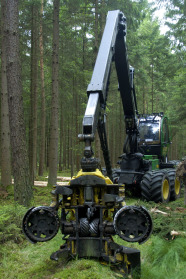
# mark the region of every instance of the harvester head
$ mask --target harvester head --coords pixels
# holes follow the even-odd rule
[[[56,252],[51,255],[51,259],[58,260],[59,257],[73,257],[98,258],[104,260],[112,265],[117,267],[123,274],[127,274],[136,269],[140,270],[140,250],[129,248],[116,244],[111,237],[117,234],[125,241],[142,243],[148,239],[152,231],[152,221],[148,212],[144,207],[130,206],[126,206],[124,198],[124,185],[114,184],[97,169],[95,172],[86,172],[80,171],[77,176],[72,178],[68,185],[60,186],[55,186],[52,192],[53,200],[52,204],[48,207],[42,206],[29,209],[25,215],[23,221],[23,231],[28,239],[33,243],[47,241],[51,239],[58,233],[59,226],[64,237],[65,244]]]

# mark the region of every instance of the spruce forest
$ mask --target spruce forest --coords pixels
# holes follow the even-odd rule
[[[29,171],[32,181],[37,175],[42,176],[44,171],[48,169],[50,158],[50,138],[54,139],[57,151],[53,150],[57,161],[56,169],[60,170],[69,170],[73,174],[80,169],[80,160],[83,155],[83,144],[79,143],[78,136],[82,131],[82,121],[88,99],[86,93],[87,87],[90,81],[108,10],[118,9],[124,12],[127,19],[127,46],[129,62],[135,69],[135,84],[138,108],[139,113],[163,112],[168,116],[171,126],[172,144],[168,153],[169,160],[181,159],[185,154],[185,99],[186,93],[184,60],[185,56],[184,11],[184,1],[157,1],[156,9],[164,5],[166,9],[166,19],[169,30],[165,35],[160,33],[160,24],[153,14],[154,10],[147,1],[86,1],[59,1],[59,24],[54,33],[53,6],[52,1],[38,1],[20,1],[18,7],[19,11],[18,34],[20,62],[19,66],[21,89],[20,99],[23,104],[24,119],[20,120],[25,128],[23,139],[29,163]],[[107,107],[107,132],[112,166],[115,167],[122,150],[125,137],[124,117],[118,87],[116,75],[113,67],[111,77]],[[1,98],[1,133],[2,137],[1,152],[1,173],[10,177],[10,149],[7,145],[9,141],[8,137],[9,133],[6,117],[14,118],[13,107],[7,113],[8,107],[4,104],[6,96]],[[98,140],[95,149],[97,157],[102,157]],[[54,169],[49,177],[51,185],[55,181],[54,173],[58,170]],[[4,36],[8,34],[1,32],[1,42],[4,43]],[[3,89],[3,62],[2,65],[2,92],[8,92]],[[54,72],[51,66],[55,64],[59,68]],[[23,132],[19,132],[17,141],[21,141],[20,134]],[[52,40],[59,36],[57,44]],[[10,87],[12,78],[7,82]],[[1,20],[1,29],[5,21]],[[14,165],[17,159],[15,153]],[[17,148],[12,146],[13,151]],[[2,12],[2,17],[6,15]],[[16,127],[11,127],[14,131]]]
[[[126,43],[129,62],[135,70],[134,79],[138,110],[139,114],[149,114],[162,111],[168,118],[171,134],[171,144],[168,151],[168,160],[182,160],[186,155],[186,72],[185,66],[186,56],[185,48],[186,42],[185,28],[186,12],[186,4],[184,0],[164,0],[160,1],[136,0],[21,0],[1,0],[1,31],[0,35],[1,53],[1,106],[0,115],[1,119],[0,130],[1,135],[0,156],[0,203],[0,274],[5,278],[42,278],[85,279],[118,278],[114,272],[97,261],[85,259],[68,263],[54,263],[49,260],[50,254],[61,246],[61,234],[49,243],[40,243],[33,246],[23,236],[21,224],[26,209],[30,206],[49,205],[51,200],[50,191],[57,181],[57,176],[72,177],[81,169],[80,162],[83,156],[84,144],[77,138],[82,132],[82,122],[88,100],[87,87],[90,82],[105,24],[108,11],[121,10],[127,18],[127,28]],[[129,195],[126,202],[144,206],[153,213],[154,231],[150,241],[142,247],[137,244],[131,246],[142,251],[142,279],[152,278],[169,279],[183,279],[185,274],[186,249],[185,234],[185,206],[184,208],[183,192],[181,198],[170,205],[149,203],[137,199]],[[123,153],[123,146],[126,137],[124,115],[114,63],[112,65],[106,111],[106,122],[107,136],[112,168],[117,168],[118,157]],[[104,161],[98,134],[96,134],[93,146],[95,157],[100,158],[102,167],[104,167]],[[48,182],[46,187],[33,187],[35,180]],[[157,15],[163,8],[165,12],[162,25]],[[175,230],[179,232],[176,237],[170,233]],[[125,245],[120,239],[116,237],[116,242]],[[167,26],[166,32],[163,31],[163,24]]]

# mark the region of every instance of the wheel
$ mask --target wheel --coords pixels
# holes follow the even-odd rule
[[[168,202],[170,198],[171,190],[170,183],[170,179],[168,174],[167,171],[159,170],[155,170],[157,171],[150,171],[145,174],[141,182],[141,194],[142,198],[148,201],[161,202]]]
[[[169,177],[167,172],[162,171],[158,170],[159,171],[154,171],[151,182],[151,200],[157,202],[168,202],[170,198],[170,182]]]
[[[140,185],[141,187],[141,195],[144,200],[150,201],[151,199],[151,183],[153,172],[151,171],[147,171],[149,172],[145,173],[145,175],[144,175]]]
[[[129,206],[124,206],[118,211],[117,212],[114,218],[114,227],[117,234],[124,240],[128,242],[137,242],[140,244],[146,241],[149,237],[152,232],[152,221],[151,217],[145,207]]]
[[[181,189],[181,183],[178,177],[176,177],[176,171],[177,170],[173,169],[168,170],[170,169],[166,170],[168,174],[170,183],[170,198],[171,200],[175,200],[180,197]]]
[[[23,223],[22,225],[23,231],[26,237],[33,243],[40,242],[44,242],[52,239],[57,234],[60,225],[59,218],[56,211],[49,207],[44,206],[40,206],[38,207],[33,207],[28,210],[25,215],[23,219]]]

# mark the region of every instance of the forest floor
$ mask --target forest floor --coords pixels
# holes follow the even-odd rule
[[[73,260],[67,263],[61,261],[55,262],[50,259],[50,255],[57,250],[63,242],[61,233],[59,231],[57,236],[50,241],[42,243],[32,244],[26,240],[22,232],[22,220],[24,215],[28,209],[13,202],[13,185],[8,188],[8,195],[0,197],[0,278],[19,279],[25,279],[29,278],[38,279],[109,279],[115,279],[119,276],[107,266],[103,265],[97,260],[84,259],[80,260]],[[186,272],[186,208],[184,205],[183,192],[181,198],[175,201],[164,204],[156,204],[152,202],[147,203],[142,201],[137,198],[126,196],[126,204],[144,205],[150,212],[153,220],[153,232],[149,240],[142,245],[127,243],[116,236],[114,239],[117,243],[129,247],[135,247],[141,251],[141,264],[142,270],[141,279],[184,279]],[[49,205],[51,201],[51,187],[47,186],[43,187],[39,187],[34,185],[34,198],[31,206]]]
[[[34,186],[46,187],[48,184],[48,176],[47,176],[42,179],[44,180],[39,181],[41,180],[35,180],[34,182]],[[60,185],[64,185],[68,183],[70,181],[71,177],[67,177],[59,176],[57,178],[57,184]],[[0,187],[0,196],[4,193],[2,193],[3,191],[3,189],[2,191]],[[12,178],[12,184],[14,184],[14,180]]]

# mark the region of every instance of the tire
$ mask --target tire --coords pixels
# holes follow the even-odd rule
[[[180,197],[181,189],[181,183],[178,177],[176,177],[176,170],[174,169],[169,169],[167,170],[166,170],[169,177],[170,185],[170,200],[173,200],[171,201],[178,199]]]
[[[158,170],[159,171],[154,171],[151,182],[151,200],[157,203],[160,202],[165,203],[169,201],[170,197],[170,182],[169,177],[167,172],[162,171]]]
[[[141,195],[144,200],[149,201],[151,200],[151,182],[153,174],[153,172],[151,171],[147,171],[149,172],[145,173],[145,175],[144,175],[140,185],[141,189]]]
[[[172,177],[172,171],[170,178],[168,172],[164,170],[157,170],[155,171],[150,171],[145,174],[141,182],[141,195],[144,200],[149,201],[153,201],[157,203],[160,202],[165,203],[169,201],[170,200],[171,192],[171,182],[173,186],[174,172]]]

